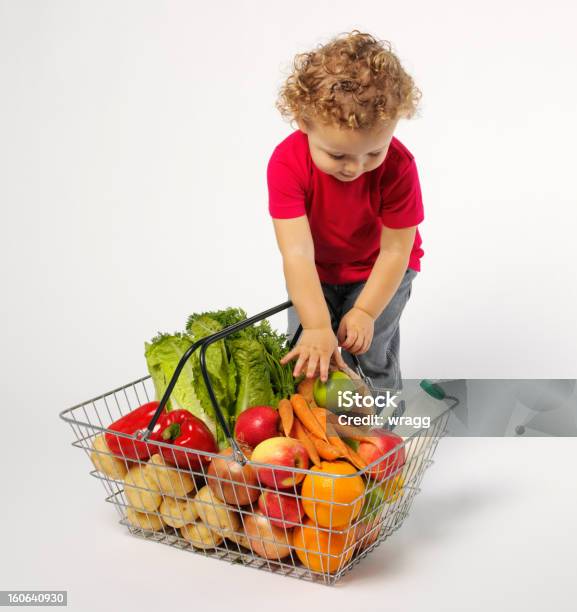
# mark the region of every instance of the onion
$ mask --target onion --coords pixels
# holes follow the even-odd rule
[[[264,558],[278,560],[283,558],[289,555],[291,551],[292,539],[292,530],[288,530],[282,529],[271,524],[269,519],[259,512],[254,514],[245,516],[244,521],[244,528],[251,550],[255,553]]]
[[[247,464],[243,466],[230,458],[232,454],[232,447],[220,452],[221,457],[213,458],[208,471],[207,480],[211,489],[216,496],[230,504],[241,506],[255,502],[261,494],[255,471]],[[248,453],[243,448],[244,455]]]

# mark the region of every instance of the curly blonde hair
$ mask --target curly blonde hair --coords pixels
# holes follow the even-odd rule
[[[397,56],[393,53],[389,42],[375,39],[372,35],[355,30],[337,36],[327,43],[309,52],[298,54],[294,59],[292,72],[281,88],[276,106],[284,117],[293,120],[299,119],[305,122],[317,120],[326,125],[354,129],[368,129],[383,123],[403,117],[410,118],[415,114],[421,95],[412,78],[403,68]]]

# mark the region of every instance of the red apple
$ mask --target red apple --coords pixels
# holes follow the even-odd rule
[[[368,464],[372,463],[385,455],[397,446],[402,445],[394,451],[388,456],[367,471],[367,475],[371,478],[378,481],[384,480],[394,473],[405,464],[405,450],[403,438],[391,432],[380,429],[374,429],[360,443],[357,451],[363,460]]]
[[[372,520],[370,521],[361,521],[356,527],[354,533],[354,540],[357,544],[356,550],[359,551],[363,550],[375,542],[380,534],[381,529],[378,520]]]
[[[273,437],[278,436],[278,431],[279,415],[277,410],[270,406],[253,406],[242,412],[237,419],[234,433],[237,440],[246,444],[254,448],[262,441]]]
[[[307,452],[302,443],[295,439],[279,436],[262,441],[254,450],[251,458],[251,462],[281,466],[287,469],[278,469],[256,466],[258,479],[263,484],[278,489],[284,489],[292,487],[302,481],[305,475],[304,473],[294,472],[290,468],[308,469],[309,461]]]
[[[221,452],[219,457],[213,458],[208,469],[207,481],[212,491],[217,497],[230,504],[239,505],[245,505],[253,502],[259,497],[260,489],[255,472],[248,463],[243,466],[232,458],[232,449],[228,448]],[[241,447],[246,456],[250,458],[250,449]]]
[[[271,491],[264,491],[259,498],[258,504],[260,511],[268,517],[272,525],[281,528],[285,528],[289,529],[295,526],[294,523],[300,523],[304,515],[304,510],[301,501],[296,497]]]

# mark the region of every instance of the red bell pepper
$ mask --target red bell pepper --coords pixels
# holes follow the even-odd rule
[[[199,419],[186,410],[180,409],[165,413],[159,420],[160,429],[155,435],[157,440],[194,450],[216,453],[217,447],[214,437],[204,422]],[[208,458],[200,456],[187,450],[175,449],[168,447],[160,447],[160,451],[166,462],[185,470],[193,470],[208,462]]]
[[[105,439],[110,452],[121,457],[134,460],[147,459],[155,452],[157,452],[157,447],[147,442],[138,441],[123,437],[107,432],[105,435]],[[120,418],[109,426],[108,430],[116,431],[125,434],[132,435],[139,430],[146,429],[160,402],[154,401],[143,405]],[[158,421],[149,439],[153,439],[160,428]]]

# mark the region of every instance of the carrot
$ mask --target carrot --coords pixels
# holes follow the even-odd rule
[[[348,425],[342,425],[336,422],[332,424],[336,431],[340,436],[360,441],[363,441],[365,434],[360,431],[361,428]]]
[[[303,426],[311,433],[325,441],[328,441],[326,434],[322,427],[312,412],[307,402],[301,394],[293,394],[290,400],[295,413],[300,420]]]
[[[350,447],[344,442],[343,442],[339,436],[329,436],[329,441],[334,446],[339,449],[340,453],[340,457],[345,459],[354,465],[358,469],[362,469],[367,466],[363,459]]]
[[[328,460],[334,460],[338,458],[344,458],[349,460],[353,465],[359,469],[366,467],[366,464],[360,456],[356,452],[343,442],[338,434],[335,430],[340,431],[341,427],[332,422],[327,426],[328,409],[319,407],[313,402],[311,409],[313,414],[325,432],[327,431],[327,427],[332,435],[328,438],[329,442],[328,444],[317,438],[312,438],[317,450],[322,457]],[[347,432],[355,432],[356,428],[348,428],[345,426]]]
[[[319,454],[314,444],[306,431],[299,420],[295,419],[294,423],[295,429],[295,433],[298,440],[302,443],[315,466],[320,466],[321,462]]]
[[[331,444],[320,439],[313,435],[311,435],[312,441],[319,455],[324,459],[328,461],[332,461],[338,459],[341,455],[341,451],[337,448]]]
[[[378,446],[378,438],[373,437],[369,436],[364,436],[359,438],[359,441],[362,442],[373,444],[373,445]]]
[[[344,458],[348,458],[349,456],[348,451],[349,447],[343,442],[339,436],[335,435],[328,436],[328,441],[341,452],[340,456]]]
[[[357,469],[361,470],[367,466],[367,464],[358,453],[349,447],[348,450],[349,460]]]
[[[298,393],[302,395],[306,401],[310,403],[314,401],[313,390],[315,379],[311,378],[305,378],[298,384],[297,389]]]
[[[326,433],[327,427],[327,409],[318,407],[314,402],[311,405],[311,411],[323,429]]]
[[[287,399],[280,399],[278,406],[278,410],[285,436],[290,436],[293,424],[294,418],[293,408],[291,402]]]

